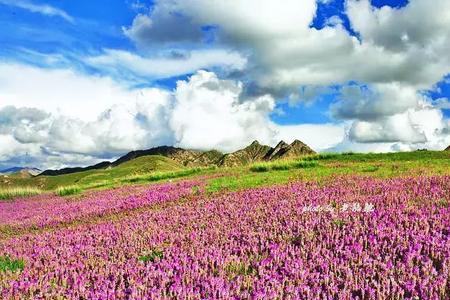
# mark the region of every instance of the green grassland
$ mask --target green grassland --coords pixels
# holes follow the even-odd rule
[[[323,154],[305,157],[298,160],[284,162],[258,163],[247,167],[231,170],[224,176],[210,180],[207,189],[210,193],[225,190],[233,191],[261,186],[277,185],[300,180],[309,180],[318,182],[331,179],[337,176],[350,175],[369,176],[381,178],[412,176],[419,176],[450,175],[450,152],[416,151],[410,152],[379,154],[359,154],[354,153],[334,154]],[[311,166],[303,163],[309,161],[315,162]]]
[[[268,185],[280,184],[300,180],[310,180],[319,181],[343,175],[354,175],[371,176],[383,178],[404,176],[429,175],[450,175],[450,151],[416,151],[398,153],[376,154],[345,153],[341,154],[323,154],[307,156],[292,160],[284,160],[265,163],[261,163],[231,168],[187,168],[166,157],[160,156],[146,156],[131,160],[116,167],[102,170],[93,170],[71,174],[55,176],[39,176],[27,178],[14,177],[0,178],[0,198],[6,199],[18,196],[24,196],[38,194],[44,192],[53,192],[61,196],[73,195],[91,189],[106,188],[129,184],[138,184],[183,178],[194,178],[201,176],[208,175],[207,191],[213,193],[227,190],[231,191]]]

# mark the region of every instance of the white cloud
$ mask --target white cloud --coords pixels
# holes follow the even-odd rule
[[[31,148],[26,144],[22,144],[15,139],[12,135],[8,134],[0,134],[0,142],[2,146],[1,148],[0,146],[0,161],[6,161],[16,156],[17,156],[18,153],[25,152]]]
[[[347,10],[353,26],[361,35],[364,41],[373,43],[391,51],[399,52],[403,52],[409,48],[419,48],[431,50],[437,50],[442,46],[442,42],[448,42],[449,33],[447,29],[450,22],[450,16],[448,12],[450,4],[447,0],[439,0],[433,1],[433,5],[429,5],[429,1],[423,0],[415,0],[409,1],[408,5],[401,9],[385,6],[379,9],[372,7],[369,0],[347,0]]]
[[[132,150],[136,150],[155,145],[160,145],[172,142],[172,138],[165,119],[167,115],[171,99],[169,93],[154,89],[146,89],[141,91],[141,96],[137,99],[130,99],[130,103],[113,106],[98,116],[95,121],[85,122],[78,119],[59,116],[54,118],[48,132],[49,137],[43,147],[50,152],[88,155],[106,158],[116,156]]]
[[[274,108],[274,99],[269,96],[263,96],[256,99],[248,99],[244,102],[240,102],[239,98],[242,91],[242,84],[230,81],[218,79],[216,75],[212,73],[200,71],[187,82],[182,81],[178,83],[175,93],[176,102],[170,120],[170,125],[173,130],[178,145],[190,148],[210,149],[212,147],[227,151],[234,150],[256,139],[273,145],[275,136],[274,126],[269,119],[268,115]]]
[[[336,146],[344,140],[346,132],[344,124],[300,124],[302,125],[277,126],[277,139],[290,143],[295,139],[298,139],[305,143],[318,152],[323,151]]]
[[[379,118],[391,116],[403,113],[411,108],[417,107],[426,100],[425,96],[421,95],[413,88],[396,83],[388,84],[376,84],[368,87],[355,85],[342,87],[341,92],[340,101],[332,105],[330,110],[333,116],[338,119],[346,119],[373,120]]]
[[[447,98],[440,98],[433,101],[436,108],[442,109],[446,109],[449,110],[450,108],[450,100]]]
[[[156,17],[151,18],[147,15],[139,14],[135,17],[132,24],[129,28],[123,27],[123,32],[132,40],[137,43],[137,45],[146,49],[149,49],[160,44],[177,44],[181,42],[188,43],[194,43],[202,41],[202,33],[200,27],[190,25],[190,20],[183,16],[177,16],[178,22],[173,22],[173,15],[158,6],[152,10]]]
[[[45,130],[48,125],[48,118],[51,115],[43,111],[33,108],[21,108],[19,109],[12,106],[8,106],[0,110],[0,134],[11,134],[19,142],[23,144],[36,143],[45,139]]]
[[[316,0],[300,1],[292,0],[280,2],[275,0],[233,2],[224,0],[211,2],[207,0],[171,0],[157,2],[156,7],[148,16],[139,15],[135,21],[140,24],[139,20],[145,17],[151,26],[151,31],[134,24],[126,32],[140,29],[143,36],[157,36],[159,23],[162,17],[165,23],[197,30],[202,25],[216,25],[218,37],[221,42],[249,52],[253,70],[253,77],[261,86],[279,90],[289,89],[294,90],[302,85],[317,84],[326,85],[354,80],[370,83],[387,83],[398,82],[421,88],[428,88],[450,71],[449,51],[450,47],[450,34],[447,29],[450,25],[448,14],[450,3],[444,0],[437,1],[437,5],[430,6],[427,0],[414,0],[403,9],[393,9],[386,7],[379,9],[372,7],[368,0],[359,1],[349,0],[347,4],[350,20],[355,29],[363,35],[361,42],[351,35],[338,23],[334,22],[332,27],[326,27],[320,30],[309,27],[316,12]],[[165,34],[164,36],[173,43],[185,41],[185,34],[182,39],[176,35]],[[139,44],[146,44],[146,40],[134,34],[133,39]],[[397,41],[406,45],[401,51],[397,51]],[[409,41],[402,41],[406,33],[409,37]],[[416,20],[425,20],[425,26],[421,27],[423,23]],[[197,36],[192,42],[199,41]]]
[[[335,118],[353,121],[348,133],[349,139],[354,142],[361,143],[398,143],[409,144],[411,149],[415,149],[419,145],[425,148],[440,149],[447,136],[445,131],[446,121],[440,107],[446,102],[439,101],[433,105],[433,101],[413,88],[394,83],[392,84],[378,84],[371,87],[352,86],[344,87],[342,93],[342,98],[331,106],[331,113]],[[400,149],[405,149],[403,145]]]
[[[27,10],[31,12],[49,16],[57,16],[62,18],[69,22],[73,23],[74,19],[68,13],[63,10],[49,5],[43,4],[35,4],[30,1],[24,0],[0,0],[0,4],[17,7],[23,9]]]
[[[340,143],[330,148],[332,151],[381,152],[409,151],[419,149],[440,150],[445,149],[450,143],[450,122],[444,118],[442,111],[432,106],[429,102],[422,100],[417,107],[411,108],[404,112],[374,119],[370,121],[358,120],[348,123],[349,127],[347,137]]]
[[[202,69],[216,67],[233,70],[242,70],[246,64],[246,59],[236,52],[219,49],[212,49],[181,51],[174,51],[162,56],[148,57],[143,57],[126,51],[106,49],[104,54],[97,56],[89,57],[84,60],[89,64],[102,69],[108,69],[113,72],[131,72],[134,76],[143,77],[150,79],[156,79],[172,77],[196,72],[197,70]]]
[[[110,78],[91,75],[80,74],[70,69],[44,69],[16,63],[0,63],[0,105],[4,106],[9,105],[37,108],[53,113],[79,118],[86,121],[95,119],[106,108],[115,104],[126,103],[135,99],[138,95],[138,91],[130,91],[124,86]]]

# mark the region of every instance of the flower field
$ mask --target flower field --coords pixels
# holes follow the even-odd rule
[[[171,200],[175,200],[192,193],[192,188],[198,184],[194,182],[182,182],[184,183],[169,185],[157,185],[150,189],[145,189],[141,187],[125,187],[119,190],[109,190],[90,194],[80,200],[74,199],[68,200],[62,197],[45,195],[32,200],[28,199],[22,199],[12,202],[0,202],[0,225],[12,225],[16,227],[36,226],[40,227],[57,224],[63,222],[68,222],[83,218],[90,217],[129,210],[162,203]]]
[[[323,183],[304,182],[225,193],[205,194],[201,182],[190,181],[96,192],[74,202],[52,195],[1,203],[0,226],[42,227],[41,231],[0,240],[0,257],[24,261],[22,270],[0,272],[0,295],[2,299],[449,299],[450,292],[450,176],[385,179],[341,176]],[[134,212],[112,219],[107,216],[127,211]],[[71,222],[70,226],[52,230],[53,225]],[[169,202],[174,205],[156,208],[157,204]],[[94,223],[88,221],[94,216],[101,219]]]

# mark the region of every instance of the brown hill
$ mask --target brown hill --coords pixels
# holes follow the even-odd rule
[[[445,151],[450,151],[450,146],[446,148]]]
[[[219,164],[221,166],[230,167],[243,165],[262,160],[272,148],[266,145],[262,145],[257,141],[255,141],[245,148],[229,154],[224,155]]]

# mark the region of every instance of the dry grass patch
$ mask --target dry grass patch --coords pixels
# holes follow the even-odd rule
[[[42,190],[32,187],[12,187],[10,188],[0,188],[0,200],[9,200],[20,197],[27,197],[42,194]]]

